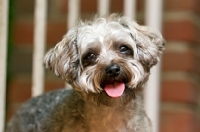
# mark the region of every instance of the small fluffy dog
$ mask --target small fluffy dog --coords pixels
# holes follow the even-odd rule
[[[81,21],[67,33],[61,41],[52,49],[46,54],[44,61],[45,67],[53,71],[57,76],[61,77],[73,87],[73,90],[69,90],[65,89],[53,91],[32,99],[25,103],[14,116],[8,125],[7,132],[151,132],[151,123],[144,110],[143,105],[143,89],[149,77],[151,67],[155,65],[158,62],[164,47],[164,41],[160,33],[156,32],[145,26],[141,26],[128,18],[113,14],[106,18],[96,18],[90,21],[85,22]]]

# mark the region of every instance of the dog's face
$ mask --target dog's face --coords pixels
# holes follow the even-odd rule
[[[114,15],[112,15],[107,18],[97,18],[93,21],[87,22],[80,22],[80,24],[69,31],[62,41],[57,44],[56,47],[50,50],[45,57],[45,63],[46,67],[54,71],[57,76],[60,76],[73,86],[75,90],[79,91],[85,95],[89,95],[96,98],[95,100],[101,100],[100,102],[107,105],[109,99],[111,103],[115,100],[127,101],[135,97],[135,91],[136,91],[145,84],[148,79],[150,68],[158,62],[164,46],[164,41],[161,35],[144,26],[140,26],[129,19],[124,17],[121,18]]]

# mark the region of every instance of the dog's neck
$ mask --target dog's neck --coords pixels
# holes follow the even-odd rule
[[[82,97],[76,92],[75,92],[71,95],[79,98],[75,98],[74,102],[66,101],[66,104],[70,104],[70,109],[71,109],[75,110],[70,112],[63,115],[61,112],[64,122],[68,122],[67,123],[64,127],[60,126],[61,127],[63,131],[61,132],[66,132],[70,131],[69,128],[74,127],[73,131],[86,132],[144,132],[144,129],[140,126],[139,126],[138,122],[142,122],[144,124],[148,124],[149,120],[147,119],[141,102],[142,98],[139,92],[134,99],[130,100],[126,105],[112,106],[108,106],[101,104],[95,104],[94,102],[88,101],[84,101]],[[70,119],[75,119],[71,121],[64,119]],[[56,116],[57,118],[57,113]]]
[[[132,121],[136,119],[139,114],[140,111],[143,111],[142,108],[141,104],[137,104],[137,98],[136,100],[132,100],[128,103],[125,105],[117,107],[115,106],[106,106],[101,104],[99,105],[94,105],[96,104],[86,102],[85,105],[84,119],[88,122],[86,123],[89,127],[90,125],[89,132],[97,132],[98,129],[100,132],[106,131],[107,132],[116,132],[120,131],[121,132],[125,131],[128,132],[130,128],[130,131],[136,128],[132,128],[135,127],[137,123]],[[135,117],[134,119],[132,118]]]

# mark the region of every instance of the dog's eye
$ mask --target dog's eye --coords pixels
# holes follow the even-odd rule
[[[128,47],[123,45],[122,47],[121,45],[119,49],[120,53],[127,55],[133,55],[133,51]]]
[[[120,52],[123,53],[128,51],[129,49],[129,48],[125,46],[121,46],[120,48]]]
[[[87,53],[84,59],[87,60],[94,60],[96,57],[96,55],[92,53],[88,53],[88,55]]]
[[[99,50],[94,48],[93,49],[89,48],[83,55],[81,59],[81,64],[82,62],[83,67],[91,66],[95,64],[96,64],[99,53]]]
[[[82,63],[84,67],[88,66],[93,65],[96,63],[97,55],[98,54],[92,53],[87,53],[83,58]]]

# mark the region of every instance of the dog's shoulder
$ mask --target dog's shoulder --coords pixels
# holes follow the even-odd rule
[[[33,112],[33,113],[37,112],[42,113],[42,112],[46,113],[51,111],[55,107],[64,100],[74,91],[72,90],[64,89],[61,89],[57,90],[51,91],[39,96],[32,98],[26,102],[22,105],[18,112],[22,111],[21,112],[26,111],[26,109],[29,109],[29,112]],[[30,109],[31,107],[31,111]]]
[[[45,119],[51,118],[50,117],[52,112],[69,97],[70,94],[73,93],[73,90],[65,89],[58,89],[60,90],[55,90],[36,97],[32,98],[27,101],[19,108],[17,112],[13,117],[8,125],[8,132],[13,132],[17,129],[26,131],[26,132],[31,130],[34,131],[40,131],[40,125],[41,127]],[[22,128],[16,128],[15,126],[20,127],[24,127]],[[14,130],[9,130],[11,128]]]

